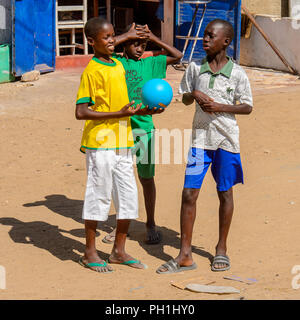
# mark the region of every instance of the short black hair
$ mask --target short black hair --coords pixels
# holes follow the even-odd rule
[[[210,25],[221,24],[223,28],[225,35],[232,41],[234,37],[234,29],[231,23],[225,20],[219,19],[214,19],[208,24]]]
[[[84,27],[84,32],[86,36],[86,37],[90,37],[94,39],[95,39],[97,35],[103,28],[103,26],[110,23],[109,21],[103,18],[98,17],[94,17],[94,18],[89,19],[86,23]]]

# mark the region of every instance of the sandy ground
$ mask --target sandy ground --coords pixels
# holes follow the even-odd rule
[[[81,70],[45,74],[37,81],[31,84],[18,82],[0,85],[1,152],[0,167],[0,244],[0,264],[6,269],[6,289],[0,289],[0,299],[240,299],[299,299],[300,290],[293,289],[291,284],[294,276],[291,272],[294,265],[300,265],[299,218],[300,160],[299,122],[300,80],[290,75],[251,69],[247,69],[253,87],[255,108],[251,116],[238,116],[241,134],[241,152],[245,175],[245,185],[235,186],[235,211],[228,244],[228,251],[232,264],[231,270],[223,273],[210,272],[210,259],[214,253],[218,229],[218,202],[213,179],[209,172],[199,198],[193,240],[194,259],[198,266],[197,270],[171,275],[159,275],[155,273],[156,267],[178,254],[179,242],[179,213],[184,174],[185,164],[161,164],[157,166],[156,176],[157,192],[157,223],[165,238],[161,245],[150,246],[143,243],[145,212],[141,190],[139,185],[140,218],[131,225],[127,248],[128,252],[140,259],[150,267],[146,270],[138,270],[124,266],[114,266],[115,272],[111,274],[98,274],[82,267],[77,262],[84,249],[84,232],[81,215],[85,185],[85,157],[79,151],[83,123],[74,119],[74,105]],[[181,130],[190,128],[193,115],[193,107],[187,107],[178,102],[181,97],[175,96],[174,101],[165,113],[155,117],[156,128],[177,128]],[[241,293],[227,296],[194,293],[171,286],[170,281],[204,283],[212,282],[216,285],[235,286]],[[97,244],[100,256],[107,259],[112,246],[102,243],[101,239],[111,230],[115,223],[114,208],[107,223],[99,224],[99,234]],[[254,278],[258,281],[252,285],[223,279],[225,275],[234,275],[246,278]],[[182,72],[169,68],[168,78],[176,91]]]

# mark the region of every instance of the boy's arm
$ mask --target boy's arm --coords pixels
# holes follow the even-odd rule
[[[195,100],[201,106],[206,102],[212,101],[214,100],[204,93],[198,90],[195,90],[197,75],[198,77],[199,66],[197,66],[193,61],[187,68],[182,78],[180,83],[178,93],[183,94],[182,99],[183,104],[187,105],[191,105]]]
[[[251,88],[249,80],[245,71],[241,70],[239,76],[240,76],[235,92],[234,96],[234,100],[240,102],[240,104],[234,105],[230,105],[222,104],[215,102],[207,102],[203,104],[202,109],[207,112],[225,112],[235,114],[247,115],[252,112],[252,108],[253,102]]]
[[[77,120],[104,120],[108,119],[119,118],[136,115],[149,115],[158,114],[164,111],[164,108],[154,108],[149,111],[148,107],[141,109],[142,104],[138,104],[135,109],[132,105],[136,102],[132,101],[126,105],[120,110],[116,112],[98,112],[90,109],[88,103],[84,103],[76,104],[75,116]]]
[[[174,64],[178,62],[179,62],[183,55],[182,52],[177,49],[176,48],[165,43],[151,32],[146,24],[145,29],[145,31],[149,33],[149,41],[153,42],[154,43],[158,46],[165,50],[167,54],[167,65]]]
[[[166,51],[167,55],[167,65],[176,63],[181,59],[183,55],[182,54],[179,50],[174,47],[167,44],[162,41],[152,33],[149,29],[147,25],[143,26],[139,25],[135,25],[135,23],[134,22],[129,30],[129,31],[117,36],[115,36],[115,46],[127,41],[139,39],[147,39],[151,41]]]
[[[127,41],[141,39],[149,39],[149,34],[145,32],[143,27],[138,25],[136,26],[134,22],[128,31],[120,35],[115,36],[115,44],[113,45],[117,46],[122,43]]]
[[[235,114],[247,115],[251,113],[252,111],[252,106],[249,105],[245,103],[237,105],[230,105],[222,104],[215,102],[209,101],[211,102],[205,102],[202,106],[203,111],[208,112],[223,112]]]
[[[204,93],[198,90],[193,90],[192,92],[188,93],[184,93],[182,98],[182,102],[186,105],[190,105],[191,104],[196,100],[199,105],[201,106],[205,103],[210,102],[214,102],[212,101],[214,100]]]
[[[141,106],[139,106],[135,109],[131,107],[134,103],[134,101],[132,101],[121,109],[120,111],[114,112],[98,112],[91,109],[89,107],[88,103],[82,103],[76,104],[75,116],[77,120],[103,120],[115,118],[119,118],[131,115],[132,112],[134,114],[135,110],[139,110]]]

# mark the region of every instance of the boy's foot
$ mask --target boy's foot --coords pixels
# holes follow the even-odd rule
[[[214,271],[225,271],[230,269],[230,262],[229,258],[226,254],[226,245],[225,247],[220,245],[219,247],[217,244],[216,249],[216,254],[211,265],[211,270]]]
[[[153,244],[159,244],[162,240],[162,236],[161,232],[157,231],[156,230],[155,226],[153,227],[147,228],[147,231],[145,243],[148,244],[152,245]]]
[[[166,263],[161,265],[156,271],[158,273],[162,274],[166,274],[178,272],[186,270],[191,270],[196,269],[197,265],[194,263],[192,259],[181,260],[177,257],[178,258],[172,259]]]
[[[108,260],[110,263],[127,265],[134,268],[141,269],[146,269],[148,268],[147,265],[146,265],[142,263],[138,260],[133,258],[129,255],[125,253],[124,255],[118,255],[114,253],[112,253],[109,258]]]
[[[113,244],[115,240],[116,230],[115,228],[111,233],[107,234],[102,240],[102,242],[109,244]],[[129,234],[127,234],[127,237],[129,237]]]
[[[230,269],[230,261],[228,256],[224,254],[225,255],[217,254],[216,254],[211,265],[211,270],[214,271],[225,271]]]
[[[113,270],[111,266],[110,266],[104,261],[99,258],[97,259],[92,259],[90,260],[85,257],[81,257],[79,261],[79,264],[94,271],[101,273],[108,273],[113,272]]]
[[[102,240],[102,242],[109,244],[113,244],[115,240],[116,230],[115,228],[111,233],[107,234]]]

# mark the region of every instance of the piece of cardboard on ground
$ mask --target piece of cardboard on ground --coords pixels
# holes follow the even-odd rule
[[[227,294],[240,293],[240,290],[237,289],[233,287],[225,286],[219,286],[207,285],[203,285],[195,283],[189,283],[191,284],[187,284],[186,289],[187,289],[194,292],[204,293],[221,294]]]

